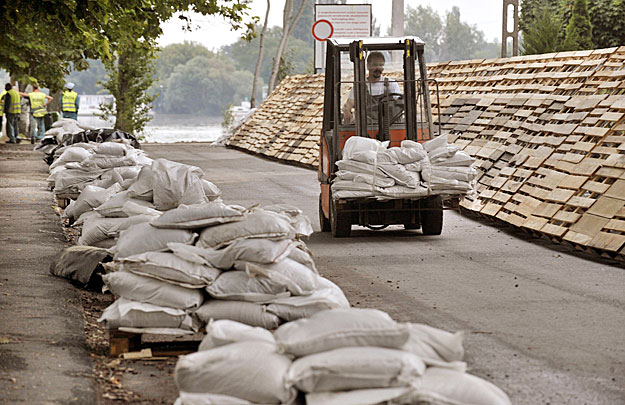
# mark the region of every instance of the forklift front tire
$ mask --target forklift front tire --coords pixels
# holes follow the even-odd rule
[[[323,210],[322,203],[322,195],[320,192],[319,199],[319,220],[321,231],[322,232],[330,232],[331,230],[330,220],[329,219],[325,217]]]
[[[336,207],[336,203],[332,198],[330,205],[330,222],[332,235],[335,237],[349,237],[351,232],[351,224],[347,215],[343,214],[337,213]]]
[[[443,211],[442,196],[438,196],[425,200],[424,201],[423,207],[428,209],[421,212],[422,233],[425,235],[439,235],[442,233],[443,219]]]

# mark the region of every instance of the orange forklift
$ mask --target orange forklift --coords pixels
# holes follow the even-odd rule
[[[389,142],[389,147],[399,146],[403,140],[426,141],[441,133],[435,134],[430,101],[429,82],[436,84],[436,96],[438,100],[438,86],[434,80],[428,80],[424,55],[424,42],[415,37],[400,38],[327,39],[324,106],[319,159],[318,178],[321,184],[321,192],[319,198],[319,215],[321,230],[337,237],[349,237],[353,225],[364,226],[374,230],[383,229],[390,225],[402,225],[406,229],[420,229],[424,235],[441,235],[443,220],[443,199],[439,194],[417,198],[402,198],[380,201],[375,198],[333,198],[331,185],[337,171],[336,162],[342,158],[342,151],[347,139],[353,136],[367,137]],[[377,72],[379,85],[376,91],[366,75],[367,67],[373,76],[372,66],[367,66],[368,56],[374,53],[384,56],[382,71],[403,72],[403,77],[395,73],[388,74],[391,78],[379,78],[381,72]]]

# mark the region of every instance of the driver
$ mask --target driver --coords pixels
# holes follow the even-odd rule
[[[382,74],[384,70],[385,60],[384,53],[377,51],[372,51],[367,58],[367,67],[368,71],[367,82],[369,93],[372,97],[385,94],[384,78]],[[354,106],[354,89],[352,88],[346,101],[344,107],[344,123],[353,123],[354,119],[352,109]],[[402,94],[401,90],[397,82],[389,80],[389,94]]]

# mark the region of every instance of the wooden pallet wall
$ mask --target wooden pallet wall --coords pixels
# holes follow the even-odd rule
[[[450,140],[477,159],[477,198],[461,202],[464,208],[558,240],[594,249],[612,256],[625,255],[625,47],[508,58],[446,62],[428,65],[428,75],[439,83],[440,101],[432,97],[434,118],[440,122],[443,131],[449,133]],[[287,78],[232,137],[228,145],[283,160],[316,167],[323,106],[323,75],[298,75]]]

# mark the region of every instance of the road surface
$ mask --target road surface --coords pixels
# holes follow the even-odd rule
[[[172,145],[143,145],[150,158],[164,158],[203,168],[206,177],[221,187],[225,202],[243,205],[287,203],[301,208],[312,221],[316,231],[307,242],[321,273],[337,283],[345,292],[353,306],[382,309],[399,321],[421,322],[450,331],[465,331],[465,349],[469,372],[487,379],[506,391],[514,404],[625,404],[625,269],[618,264],[587,256],[496,224],[469,218],[452,211],[446,211],[442,236],[424,236],[418,231],[406,231],[400,226],[377,232],[355,226],[351,238],[335,239],[328,233],[320,233],[317,212],[319,187],[315,171],[283,164],[229,149],[199,144]]]

